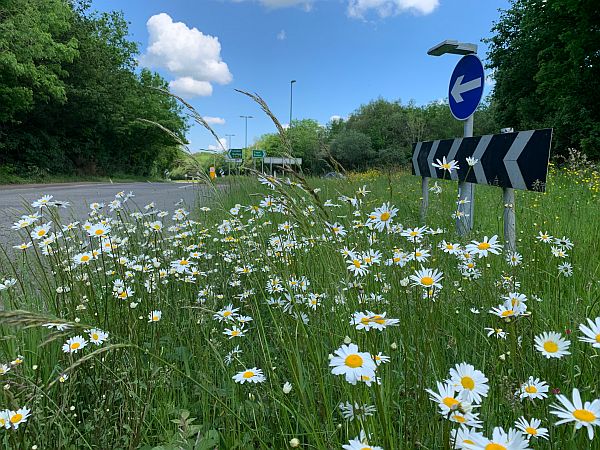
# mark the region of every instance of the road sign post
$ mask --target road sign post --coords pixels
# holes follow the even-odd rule
[[[458,120],[464,121],[464,131],[463,136],[467,138],[473,136],[473,115],[482,98],[485,79],[483,65],[478,57],[474,54],[469,54],[460,59],[451,76],[449,86],[449,104],[452,115]],[[456,228],[459,235],[468,234],[472,229],[474,221],[474,185],[466,181],[460,181],[458,188],[458,205],[456,219]]]

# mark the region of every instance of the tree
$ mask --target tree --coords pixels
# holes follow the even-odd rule
[[[9,0],[9,8],[0,10],[0,28],[9,33],[0,35],[0,48],[7,48],[9,52],[0,54],[0,97],[5,96],[17,103],[19,96],[31,100],[0,107],[0,164],[10,164],[29,171],[34,170],[56,173],[161,175],[176,160],[178,145],[174,139],[154,125],[137,120],[141,118],[160,123],[183,139],[187,127],[181,109],[173,98],[159,91],[168,89],[168,83],[158,75],[144,69],[137,73],[137,45],[128,40],[128,26],[123,14],[117,12],[98,14],[89,12],[89,2],[85,0],[60,1],[24,0]],[[28,75],[14,77],[13,72]],[[28,27],[35,31],[30,38]],[[21,64],[10,66],[5,61]]]
[[[331,156],[347,170],[365,169],[371,165],[378,154],[373,150],[370,137],[365,134],[350,128],[339,132],[335,139],[330,144],[330,148]]]
[[[73,12],[65,0],[5,0],[0,8],[0,123],[18,121],[22,114],[32,110],[37,103],[52,101],[66,102],[66,89],[63,79],[65,73],[62,64],[70,62],[77,56],[77,40],[68,35],[72,24]]]
[[[493,27],[494,36],[488,40],[490,47],[488,54],[489,66],[493,69],[496,82],[493,97],[498,122],[504,127],[512,127],[519,129],[554,127],[554,150],[564,154],[568,147],[578,147],[594,158],[600,158],[600,27],[600,3],[594,0],[511,0],[511,7],[502,12],[500,19]]]

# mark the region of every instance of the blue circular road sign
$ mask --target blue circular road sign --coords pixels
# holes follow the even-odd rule
[[[456,119],[461,120],[466,120],[474,113],[482,98],[484,85],[484,69],[481,61],[474,53],[461,58],[454,70],[450,79],[449,88],[449,104],[451,112]]]

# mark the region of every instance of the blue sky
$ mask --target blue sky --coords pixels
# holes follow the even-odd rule
[[[312,118],[326,125],[332,116],[345,117],[361,105],[379,97],[406,102],[412,99],[421,104],[448,97],[448,79],[459,56],[430,57],[426,53],[430,47],[445,39],[455,39],[479,44],[479,55],[485,59],[486,46],[480,40],[489,36],[492,25],[499,17],[498,9],[508,7],[508,0],[125,0],[93,0],[93,7],[98,10],[122,10],[130,24],[131,38],[141,44],[141,63],[157,71],[173,84],[173,89],[190,101],[202,115],[212,118],[217,135],[234,134],[232,148],[244,147],[244,121],[239,115],[254,115],[248,122],[248,144],[262,134],[275,131],[274,126],[251,100],[233,90],[237,88],[260,93],[283,124],[289,123],[290,80],[295,79],[293,109],[294,119]],[[193,151],[215,145],[214,139],[201,127],[193,127],[187,135]]]

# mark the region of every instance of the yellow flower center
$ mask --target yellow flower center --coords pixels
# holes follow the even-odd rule
[[[93,333],[92,335],[92,339],[95,340],[99,340],[99,335],[97,333]]]
[[[353,264],[356,268],[360,268],[361,266],[361,264],[359,260],[355,259],[354,261],[353,259]]]
[[[537,393],[538,391],[538,389],[534,386],[530,385],[525,388],[525,392],[530,394]]]
[[[46,234],[46,230],[43,230],[43,229],[37,232],[38,236],[40,236],[40,237],[45,235]]]
[[[454,407],[455,406],[460,403],[459,401],[454,398],[450,397],[445,397],[442,401],[443,404],[450,408]]]
[[[97,234],[98,236],[103,234],[104,232],[104,230],[102,229],[97,229],[95,232],[96,236]]]
[[[385,319],[384,317],[379,315],[376,315],[374,316],[370,319],[378,324],[382,324],[381,325],[385,324]]]
[[[514,314],[514,311],[512,310],[506,310],[501,313],[501,316],[504,317],[510,316]]]
[[[578,420],[584,422],[591,423],[595,421],[597,417],[596,418],[595,414],[588,410],[582,409],[578,409],[574,411],[573,412],[573,416]]]
[[[230,311],[226,311],[223,313],[223,317],[227,317],[231,315],[233,313]]]
[[[467,422],[466,421],[466,419],[462,416],[457,414],[452,417],[456,422],[463,423]]]
[[[242,376],[243,376],[243,378],[247,379],[251,378],[255,375],[253,371],[245,371]]]
[[[127,298],[127,292],[125,291],[123,291],[117,295],[121,298]]]
[[[493,443],[489,443],[491,444],[486,445],[485,450],[506,450],[508,449],[504,446],[499,444]]]
[[[455,247],[451,244],[446,244],[446,249],[452,249]]]
[[[554,353],[558,351],[558,346],[555,342],[551,341],[548,341],[544,343],[543,347],[546,352],[550,353]]]
[[[461,378],[461,384],[463,387],[464,388],[469,390],[473,390],[475,386],[475,382],[474,382],[473,378],[472,378],[468,376],[465,376]]]
[[[85,255],[81,257],[81,261],[84,262],[85,262],[89,261],[90,257],[87,255]]]
[[[182,260],[178,263],[181,265],[188,265],[189,263],[189,261],[188,261],[184,259],[185,260]]]
[[[422,253],[417,251],[416,253],[415,251],[415,256],[417,257],[421,257],[422,255]]]
[[[236,330],[235,330],[231,332],[231,335],[234,336],[238,336],[240,335],[240,331]]]
[[[381,222],[382,221],[386,221],[390,219],[391,215],[390,213],[386,211],[387,212],[382,213],[380,217]]]
[[[17,423],[18,423],[23,419],[23,415],[19,413],[17,413],[10,418],[10,422],[14,424]]]
[[[596,342],[599,343],[600,343],[600,334],[597,334],[595,338]]]
[[[79,348],[81,344],[79,342],[75,342],[71,344],[70,347],[71,350],[75,350]]]
[[[346,365],[351,368],[357,368],[362,366],[363,362],[363,361],[362,357],[356,354],[351,354],[345,358],[345,365]]]
[[[159,316],[157,315],[153,315],[152,318],[153,321],[159,321]]]
[[[481,250],[486,250],[490,248],[492,246],[487,242],[483,242],[479,244],[478,245],[478,249]]]
[[[421,284],[425,285],[426,286],[432,286],[434,283],[434,281],[432,277],[426,276],[421,278]]]
[[[537,435],[537,431],[536,429],[531,427],[528,427],[525,429],[526,433],[527,433],[531,435]]]

